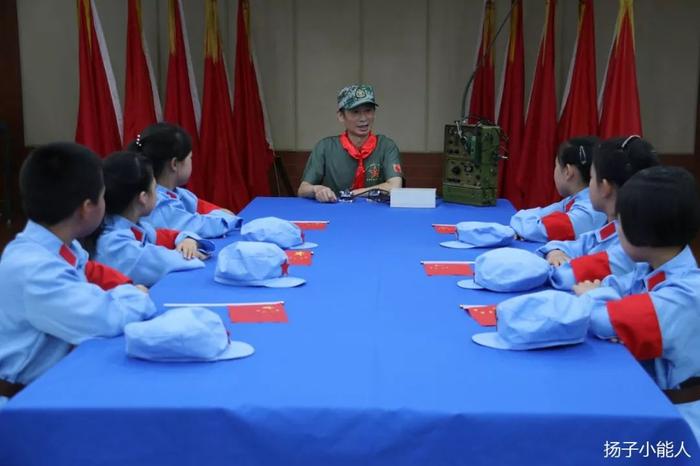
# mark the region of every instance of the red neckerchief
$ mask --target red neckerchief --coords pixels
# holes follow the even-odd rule
[[[340,135],[340,140],[341,144],[351,157],[358,161],[358,165],[351,190],[365,187],[365,173],[364,160],[371,155],[377,144],[377,137],[370,131],[369,136],[363,145],[359,149],[353,145],[348,136],[347,131]]]

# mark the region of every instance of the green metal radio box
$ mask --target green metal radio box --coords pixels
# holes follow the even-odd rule
[[[445,158],[442,195],[444,200],[451,202],[481,206],[490,206],[496,204],[497,194],[499,151],[501,136],[500,126],[468,125],[445,125],[444,154]]]

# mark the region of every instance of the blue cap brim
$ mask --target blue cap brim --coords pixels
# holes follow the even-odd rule
[[[496,332],[490,332],[486,333],[479,333],[472,336],[472,340],[476,343],[480,345],[496,349],[513,350],[519,351],[541,349],[578,344],[583,342],[585,338],[574,340],[562,341],[564,340],[526,344],[514,345],[507,342]]]
[[[210,359],[187,357],[171,357],[159,357],[154,355],[132,354],[127,345],[127,355],[134,358],[150,361],[159,362],[173,362],[177,363],[186,362],[215,362],[221,360],[226,360],[246,357],[252,355],[255,350],[250,344],[238,341],[231,341],[227,347],[222,353],[215,357]]]
[[[304,284],[305,280],[301,278],[288,276],[261,280],[242,281],[229,279],[215,275],[214,280],[219,283],[227,285],[244,287],[259,286],[274,288],[286,288],[295,287]]]
[[[472,340],[476,343],[480,345],[492,348],[499,349],[513,349],[510,344],[504,341],[497,332],[488,332],[484,333],[480,333],[472,335]]]
[[[473,278],[468,278],[470,279],[464,279],[457,282],[457,286],[462,287],[460,288],[479,290],[485,289],[484,287],[476,283]]]
[[[318,244],[311,242],[307,241],[299,245],[293,246],[288,248],[288,249],[295,250],[301,250],[317,248]]]
[[[443,247],[455,249],[469,249],[478,247],[478,246],[463,242],[456,240],[451,240],[453,241],[448,241],[442,242],[439,244]]]
[[[283,277],[268,279],[259,281],[261,285],[266,287],[273,288],[289,288],[298,286],[303,284],[306,282],[304,279],[297,277],[287,276]]]
[[[244,342],[236,341],[230,341],[229,345],[224,352],[215,358],[215,360],[224,360],[240,358],[246,357],[252,355],[256,350],[249,344]]]

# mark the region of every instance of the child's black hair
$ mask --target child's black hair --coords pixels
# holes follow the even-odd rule
[[[88,199],[97,204],[103,187],[102,161],[96,154],[86,147],[71,142],[58,142],[42,146],[34,150],[23,163],[20,171],[19,178],[23,209],[30,220],[46,226],[52,226],[70,217],[82,203]]]
[[[122,214],[139,194],[150,189],[154,177],[151,163],[145,156],[132,152],[127,151],[112,153],[104,162],[105,204],[105,210],[107,215]]]
[[[174,158],[179,161],[184,160],[192,150],[192,142],[190,137],[186,131],[178,126],[165,122],[159,122],[144,129],[142,133],[138,135],[137,139],[131,142],[127,149],[130,151],[140,153],[147,157],[152,163],[154,175],[158,178],[172,158]]]
[[[658,157],[652,145],[638,136],[634,135],[624,138],[614,138],[603,141],[594,149],[593,162],[596,173],[596,178],[599,183],[604,179],[618,187],[622,187],[631,176],[643,169],[654,166],[659,165]]]
[[[616,207],[626,239],[634,246],[663,247],[677,246],[682,247],[690,243],[700,228],[700,197],[697,183],[693,175],[685,169],[678,167],[658,166],[642,170],[633,176],[617,193]]]
[[[560,145],[557,155],[557,160],[560,166],[564,167],[568,164],[577,168],[584,183],[588,184],[590,180],[590,168],[592,163],[594,148],[599,143],[599,139],[594,136],[582,136],[569,139]]]

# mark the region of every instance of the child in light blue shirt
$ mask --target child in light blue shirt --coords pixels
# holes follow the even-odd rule
[[[0,399],[6,400],[37,378],[67,354],[73,346],[92,338],[119,336],[127,323],[152,318],[156,310],[144,287],[127,284],[117,286],[107,291],[87,281],[86,271],[88,255],[76,239],[89,235],[101,223],[104,213],[104,190],[101,161],[90,149],[72,143],[54,143],[35,149],[24,162],[20,172],[20,185],[25,213],[29,219],[25,228],[5,249],[0,260],[0,384]]]
[[[543,242],[555,240],[574,240],[584,233],[602,226],[605,222],[605,214],[594,209],[591,203],[588,187],[594,147],[599,141],[594,137],[581,137],[570,139],[562,144],[557,154],[554,172],[554,179],[557,190],[564,199],[548,206],[520,210],[511,218],[510,225],[519,237],[525,240]]]
[[[157,123],[146,128],[138,138],[129,145],[129,150],[142,154],[151,161],[157,184],[157,204],[146,220],[156,228],[168,228],[182,231],[186,230],[197,234],[204,238],[220,237],[240,229],[243,220],[230,211],[200,199],[192,192],[182,187],[189,181],[192,171],[192,148],[190,136],[180,127],[166,123]]]
[[[700,442],[700,327],[700,270],[688,245],[700,230],[700,200],[697,184],[692,174],[682,168],[658,166],[641,171],[620,189],[616,203],[621,247],[637,264],[632,273],[622,276],[611,275],[601,282],[585,281],[575,286],[575,290],[591,312],[591,330],[596,336],[624,344],[639,361],[686,419]]]
[[[166,229],[156,229],[142,219],[152,211],[156,203],[156,184],[150,162],[144,156],[130,152],[117,152],[106,159],[104,164],[106,215],[103,226],[96,241],[95,254],[96,260],[113,267],[132,278],[135,282],[150,286],[154,284],[166,274],[173,271],[194,269],[204,267],[203,261],[214,248],[213,242],[201,239],[196,233]]]

